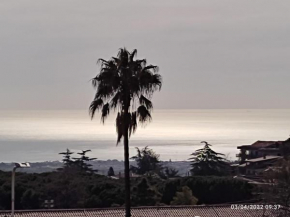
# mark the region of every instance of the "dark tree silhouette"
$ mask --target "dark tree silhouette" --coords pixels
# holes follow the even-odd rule
[[[96,110],[101,110],[101,120],[104,122],[106,118],[109,114],[111,109],[118,110],[116,121],[117,139],[117,145],[123,137],[124,145],[124,165],[125,169],[126,213],[126,217],[130,217],[130,192],[129,159],[129,136],[136,131],[138,118],[140,123],[144,123],[151,120],[151,116],[150,112],[153,106],[150,98],[156,90],[161,90],[161,77],[158,73],[158,67],[153,65],[146,66],[146,59],[135,59],[137,52],[136,48],[130,53],[124,48],[119,50],[117,57],[113,57],[109,60],[99,59],[101,66],[100,72],[92,81],[93,86],[97,88],[95,97],[90,106],[90,114],[93,119]]]
[[[71,152],[68,148],[66,151],[67,152],[62,152],[58,154],[63,155],[63,161],[62,159],[64,166],[63,164],[63,168],[58,169],[60,170],[62,170],[66,171],[70,169],[73,165],[74,161],[72,160],[71,155],[75,152]]]
[[[158,174],[158,173],[161,169],[161,167],[159,159],[159,155],[154,152],[153,150],[148,148],[148,146],[147,146],[141,150],[139,148],[135,148],[137,149],[137,155],[132,157],[131,159],[133,159],[136,161],[137,165],[137,167],[133,166],[131,166],[131,170],[135,173],[138,174],[143,175],[147,173],[148,174],[151,172]]]
[[[108,176],[115,176],[114,170],[113,167],[110,167],[108,171]]]
[[[76,153],[81,156],[78,158],[72,158],[75,160],[75,164],[79,169],[81,173],[93,172],[97,172],[97,170],[92,169],[92,165],[88,163],[90,162],[88,161],[92,161],[98,159],[96,158],[91,158],[87,156],[86,155],[87,152],[91,152],[91,150],[87,150],[83,151],[79,153]]]
[[[134,187],[133,188],[133,205],[136,206],[153,206],[156,204],[156,200],[158,200],[160,195],[154,189],[154,187],[151,187],[147,180],[144,178]]]
[[[211,145],[204,141],[200,143],[205,143],[205,146],[201,149],[196,150],[195,152],[191,154],[193,157],[188,159],[192,161],[191,165],[192,169],[191,170],[192,175],[225,175],[229,173],[229,165],[225,158],[221,156],[224,156],[224,154],[218,153],[214,151],[210,148]]]

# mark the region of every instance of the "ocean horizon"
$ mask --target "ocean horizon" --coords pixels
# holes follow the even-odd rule
[[[284,140],[290,137],[290,109],[215,109],[161,110],[155,109],[152,114],[153,121],[145,126],[139,125],[136,133],[131,136],[130,143],[130,157],[136,154],[135,147],[141,148],[148,146],[160,155],[160,159],[165,161],[169,160],[176,161],[187,160],[192,152],[204,145],[199,142],[204,141],[209,142],[215,151],[225,154],[229,160],[236,160],[235,156],[238,152],[237,146],[251,144],[258,140]],[[87,149],[93,150],[89,156],[104,160],[112,159],[123,160],[123,144],[116,145],[115,114],[111,114],[103,126],[100,120],[100,114],[96,114],[95,118],[91,120],[87,110],[24,110],[22,111],[0,111],[0,162],[12,162],[19,161],[36,162],[61,160],[61,156],[57,153],[64,151],[68,148],[74,152]]]

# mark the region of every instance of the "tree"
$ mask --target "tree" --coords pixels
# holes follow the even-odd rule
[[[225,175],[229,173],[229,165],[225,158],[221,156],[225,155],[218,153],[214,151],[210,148],[211,145],[204,141],[201,143],[205,143],[205,146],[201,149],[196,150],[195,152],[191,154],[193,157],[188,159],[192,161],[191,165],[192,169],[191,170],[192,175]]]
[[[137,149],[137,154],[131,158],[135,160],[137,164],[137,167],[133,166],[131,166],[131,169],[134,173],[142,175],[154,172],[157,173],[161,170],[160,162],[159,159],[159,155],[154,152],[153,150],[148,148],[148,146],[147,146],[141,150],[139,148],[135,148]]]
[[[125,169],[126,213],[127,217],[131,217],[130,208],[130,192],[129,159],[129,136],[137,130],[137,117],[140,123],[144,123],[151,120],[151,110],[153,106],[150,98],[156,90],[160,90],[162,84],[161,77],[158,73],[158,67],[153,65],[146,66],[146,59],[135,59],[137,52],[136,48],[131,53],[124,48],[119,50],[118,56],[108,60],[100,59],[101,67],[100,73],[92,79],[92,85],[97,89],[94,100],[90,103],[90,114],[92,119],[96,111],[101,110],[101,120],[104,122],[106,118],[109,114],[111,109],[118,110],[116,121],[117,139],[117,145],[123,137],[124,147],[124,165]]]
[[[40,201],[40,195],[35,192],[34,190],[30,189],[29,189],[25,191],[22,196],[21,201],[22,206],[26,209],[39,209],[40,207],[40,203],[39,205]]]
[[[156,202],[156,200],[158,196],[157,192],[155,192],[153,188],[151,188],[146,179],[147,178],[143,178],[133,189],[132,201],[134,206],[154,206]]]
[[[74,153],[72,152],[68,149],[67,148],[66,152],[62,152],[58,154],[63,155],[63,160],[62,160],[64,165],[62,169],[62,170],[66,170],[70,168],[72,166],[73,162],[71,158],[71,155]]]
[[[108,176],[115,176],[114,170],[113,167],[110,167],[108,171]]]
[[[182,192],[176,192],[176,195],[171,202],[171,205],[196,205],[198,201],[198,199],[192,195],[192,192],[189,187],[186,186],[182,187]]]
[[[97,172],[99,170],[95,170],[91,168],[93,166],[87,162],[95,160],[98,158],[91,158],[87,156],[86,155],[87,152],[91,152],[91,150],[86,150],[84,151],[79,152],[81,153],[76,153],[81,156],[78,158],[72,158],[76,161],[74,162],[76,166],[77,166],[81,173],[93,172]]]

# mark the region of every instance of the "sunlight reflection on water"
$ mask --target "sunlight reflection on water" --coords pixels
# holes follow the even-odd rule
[[[250,144],[258,140],[283,140],[289,137],[290,133],[290,110],[154,110],[153,115],[153,121],[145,127],[139,126],[136,133],[131,139],[131,154],[136,146],[142,147],[148,145],[161,155],[161,159],[184,160],[188,159],[188,155],[201,145],[200,141],[206,140],[212,144],[215,150],[227,154],[229,153],[232,160],[237,152],[236,146],[244,144]],[[100,121],[98,114],[92,122],[86,110],[77,110],[75,111],[0,111],[0,161],[25,160],[24,157],[31,161],[54,160],[59,159],[58,152],[68,148],[79,150],[86,148],[94,149],[91,155],[102,159],[123,159],[123,152],[122,145],[116,146],[116,134],[114,120],[116,115],[112,114],[103,126]]]

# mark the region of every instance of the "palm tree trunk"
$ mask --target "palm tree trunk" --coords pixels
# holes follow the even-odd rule
[[[129,159],[129,141],[128,136],[129,138],[128,131],[128,122],[127,120],[128,112],[125,112],[124,116],[125,118],[124,122],[125,127],[124,132],[124,158],[125,176],[125,209],[126,213],[125,216],[127,217],[131,217],[131,213],[130,192],[130,178]]]

